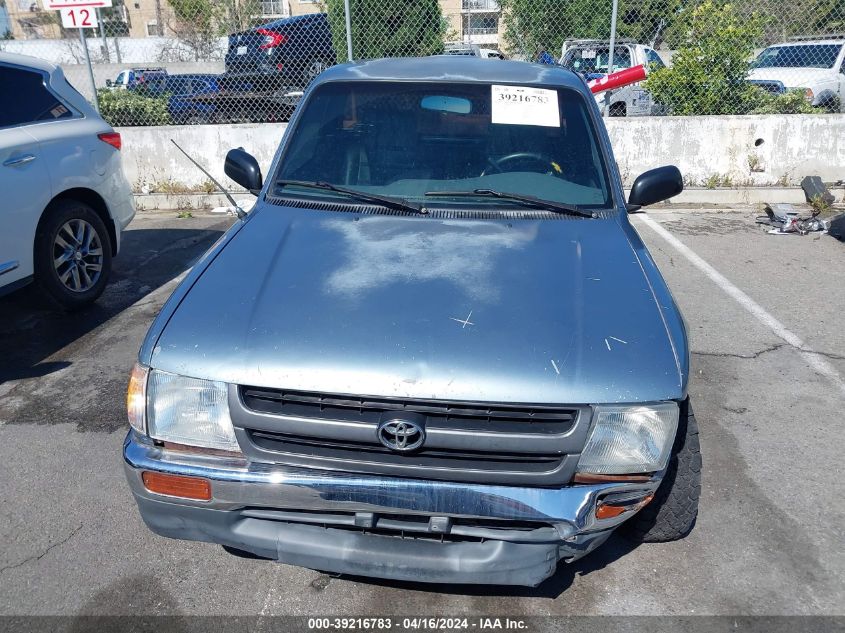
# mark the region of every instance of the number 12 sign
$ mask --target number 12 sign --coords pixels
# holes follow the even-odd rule
[[[95,8],[91,7],[75,7],[71,8],[64,8],[60,9],[60,13],[63,27],[68,28],[96,28],[98,25]]]

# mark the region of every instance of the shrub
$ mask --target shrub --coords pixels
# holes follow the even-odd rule
[[[157,97],[149,96],[130,90],[116,90],[102,89],[98,91],[98,96],[101,116],[112,126],[153,126],[170,124],[171,120],[168,109],[168,99],[166,95]]]
[[[353,53],[354,59],[367,59],[402,56],[425,56],[440,53],[443,49],[443,40],[447,27],[437,0],[416,0],[406,3],[391,2],[384,0],[350,0],[350,11]],[[344,0],[326,0],[326,7],[331,28],[334,48],[339,62],[346,61],[347,54]]]
[[[760,89],[746,81],[755,44],[762,37],[765,20],[758,14],[742,15],[732,4],[714,0],[706,0],[696,7],[686,10],[679,22],[684,39],[674,56],[672,67],[655,70],[645,83],[655,101],[666,106],[672,115],[748,114],[760,101]]]
[[[826,111],[822,108],[813,107],[807,100],[804,91],[800,90],[791,90],[779,95],[773,95],[762,90],[758,96],[759,101],[750,114],[803,114],[822,113]]]

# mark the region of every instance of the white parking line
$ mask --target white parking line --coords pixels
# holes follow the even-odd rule
[[[732,298],[786,343],[797,350],[815,371],[831,380],[841,391],[845,394],[845,383],[833,365],[805,344],[801,339],[761,306],[666,229],[646,214],[637,214],[637,218],[647,225]]]

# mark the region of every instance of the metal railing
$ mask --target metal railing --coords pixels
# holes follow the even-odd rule
[[[462,11],[469,11],[498,12],[500,9],[499,4],[497,0],[462,0]]]

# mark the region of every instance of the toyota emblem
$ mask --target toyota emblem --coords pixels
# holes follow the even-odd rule
[[[384,446],[393,451],[400,452],[409,452],[420,448],[423,444],[425,440],[425,433],[423,425],[414,421],[399,419],[388,419],[380,423],[377,430],[378,439]]]

